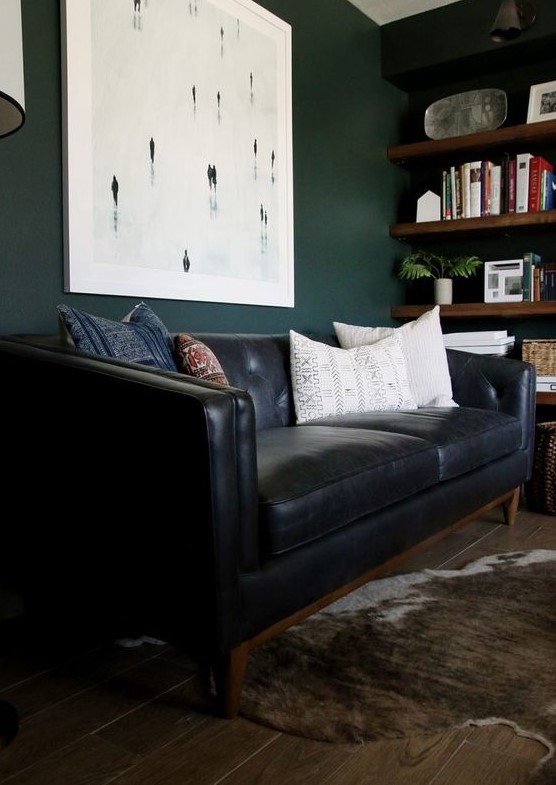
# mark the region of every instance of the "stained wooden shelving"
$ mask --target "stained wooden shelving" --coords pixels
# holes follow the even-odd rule
[[[395,224],[390,226],[390,237],[401,240],[411,240],[422,239],[431,240],[439,238],[454,239],[471,233],[484,236],[496,234],[509,236],[524,233],[531,234],[539,231],[543,231],[552,226],[556,226],[556,210],[524,213],[508,213],[497,216],[458,219],[454,220]]]
[[[440,318],[446,318],[523,318],[556,316],[556,301],[540,301],[536,302],[475,303],[440,305]],[[391,317],[395,319],[412,319],[418,317],[435,306],[429,304],[421,305],[392,305],[391,310]]]
[[[556,146],[556,120],[500,128],[489,131],[437,140],[431,140],[389,147],[387,151],[388,159],[393,163],[409,168],[418,166],[437,167],[448,162],[452,165],[464,162],[471,157],[482,159],[495,153],[540,150]],[[556,225],[556,210],[527,213],[507,213],[503,215],[440,221],[391,224],[389,231],[391,237],[410,242],[417,240],[455,239],[472,234],[477,236],[529,234],[549,230]]]
[[[422,164],[436,164],[448,159],[453,163],[474,153],[484,158],[485,153],[502,150],[506,151],[531,150],[554,146],[556,139],[556,120],[504,127],[479,133],[438,140],[429,140],[413,143],[388,147],[387,152],[388,159],[392,162],[406,167]]]

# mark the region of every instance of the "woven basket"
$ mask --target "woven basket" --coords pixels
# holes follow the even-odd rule
[[[542,376],[551,376],[556,375],[556,339],[524,339],[522,343],[522,360],[532,363],[536,367],[537,375]]]
[[[545,422],[536,424],[535,433],[535,441],[533,471],[531,479],[526,485],[526,497],[530,509],[539,512],[556,516],[556,422]]]

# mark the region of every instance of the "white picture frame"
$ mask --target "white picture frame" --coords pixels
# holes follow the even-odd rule
[[[125,0],[60,0],[62,33],[64,192],[64,290],[70,292],[289,307],[294,306],[291,26],[250,0]]]
[[[512,260],[488,261],[484,262],[484,303],[509,302],[519,302],[523,300],[523,259],[510,259]]]
[[[527,123],[532,123],[556,119],[556,81],[551,81],[531,86],[530,91],[527,118]]]

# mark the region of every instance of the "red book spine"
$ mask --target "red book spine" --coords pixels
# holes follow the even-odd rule
[[[553,167],[551,163],[541,156],[533,156],[530,161],[529,180],[528,212],[536,212],[541,210],[541,173],[544,171],[553,171]]]

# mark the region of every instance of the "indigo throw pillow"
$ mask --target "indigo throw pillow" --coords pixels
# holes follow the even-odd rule
[[[57,309],[61,319],[70,334],[77,350],[84,353],[117,359],[176,372],[177,368],[172,353],[172,341],[164,324],[148,305],[140,303],[120,322],[96,316],[66,305],[59,305]]]
[[[195,339],[190,334],[177,334],[174,339],[174,348],[178,369],[186,374],[222,385],[228,385],[228,380],[216,356],[207,345]]]

